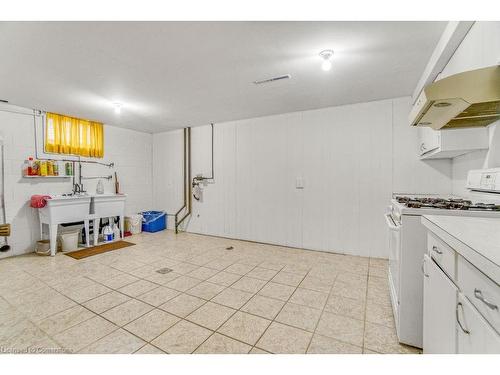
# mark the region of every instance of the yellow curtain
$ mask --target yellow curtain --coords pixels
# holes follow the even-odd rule
[[[45,151],[49,153],[67,154],[100,158],[104,157],[104,147],[103,124],[101,123],[71,117],[53,113],[46,113],[45,140]]]

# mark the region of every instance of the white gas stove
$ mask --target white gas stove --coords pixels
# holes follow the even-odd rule
[[[469,171],[466,187],[471,191],[472,200],[458,197],[422,196],[395,196],[392,200],[385,217],[389,231],[389,284],[397,334],[400,342],[417,347],[422,347],[423,276],[421,270],[421,266],[426,248],[426,232],[421,222],[421,215],[473,216],[478,217],[500,217],[500,168],[495,169]]]

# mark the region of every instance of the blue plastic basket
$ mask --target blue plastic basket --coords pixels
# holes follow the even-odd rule
[[[147,211],[141,213],[143,217],[142,230],[146,232],[151,232],[151,233],[160,231],[166,229],[166,220],[167,214],[163,211]]]

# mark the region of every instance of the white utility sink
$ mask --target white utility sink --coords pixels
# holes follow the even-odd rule
[[[126,194],[90,194],[91,200],[90,209],[90,213],[100,217],[120,216],[124,212],[125,208]]]
[[[45,207],[39,208],[40,230],[41,236],[43,232],[42,229],[42,224],[49,224],[49,230],[51,254],[53,257],[56,252],[57,229],[59,224],[80,221],[84,220],[87,242],[88,246],[89,230],[89,221],[88,217],[90,213],[91,197],[87,195],[73,195],[69,196],[55,195],[48,199]]]
[[[120,222],[121,237],[123,238],[124,234],[124,218],[126,194],[82,194],[80,195],[52,195],[51,199],[47,199],[47,203],[45,207],[38,209],[40,221],[40,232],[42,236],[42,224],[49,224],[49,231],[51,254],[53,257],[56,253],[56,245],[58,224],[84,221],[86,237],[86,245],[90,247],[89,240],[89,221],[93,220],[94,228],[99,228],[100,220],[102,218],[119,216]],[[98,245],[98,230],[94,230],[94,245]]]
[[[48,224],[55,223],[59,223],[79,221],[83,220],[90,212],[91,197],[83,195],[76,196],[68,196],[56,195],[51,197],[51,199],[47,199],[47,203],[45,207],[39,209],[39,214],[40,218],[43,222]]]
[[[109,193],[107,194],[92,194],[91,197],[90,212],[89,219],[93,220],[93,228],[99,228],[100,220],[102,218],[119,216],[120,224],[121,237],[124,238],[124,219],[126,195],[124,194],[117,194]],[[94,246],[98,244],[98,231],[94,230]]]

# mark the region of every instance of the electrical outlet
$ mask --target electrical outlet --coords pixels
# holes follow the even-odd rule
[[[295,185],[296,189],[304,189],[304,182],[303,178],[299,177],[297,178],[296,179],[296,183]]]

